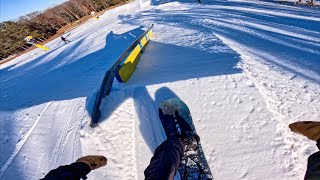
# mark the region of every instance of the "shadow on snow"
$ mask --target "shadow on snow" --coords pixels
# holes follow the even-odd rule
[[[318,28],[319,20],[317,20],[319,13],[313,9],[306,11],[305,8],[298,7],[293,9],[288,7],[264,1],[257,1],[251,2],[247,1],[241,2],[229,2],[221,0],[222,1],[206,1],[195,8],[189,9],[188,4],[197,2],[192,1],[184,2],[186,9],[181,9],[178,4],[171,6],[170,11],[166,11],[159,9],[152,9],[136,15],[123,15],[119,17],[123,22],[134,25],[143,23],[145,19],[153,23],[157,26],[162,25],[173,25],[182,28],[210,34],[218,34],[226,37],[253,50],[257,49],[259,52],[253,52],[259,55],[261,51],[270,55],[259,56],[265,61],[316,83],[320,83],[320,69],[319,62],[320,48],[318,40],[320,34],[314,30]]]
[[[241,70],[235,67],[240,60],[240,56],[230,49],[225,49],[221,52],[217,53],[213,52],[208,52],[190,47],[183,47],[170,44],[166,44],[154,41],[150,41],[139,62],[135,71],[129,81],[124,84],[115,83],[109,96],[104,98],[100,107],[101,113],[100,123],[108,119],[121,104],[129,98],[133,98],[134,102],[134,106],[139,120],[139,129],[144,139],[148,146],[152,151],[165,139],[165,135],[161,127],[160,121],[158,117],[158,105],[162,100],[174,97],[178,97],[173,91],[166,87],[159,88],[155,94],[155,99],[152,98],[147,89],[146,86],[151,85],[186,80],[196,78],[235,74],[241,72]],[[211,44],[220,45],[223,43],[219,40]]]
[[[72,59],[66,57],[72,52],[76,50],[84,42],[84,38],[66,45],[71,46],[54,57],[50,57],[57,49],[38,57],[32,61],[23,64],[18,67],[11,69],[13,66],[0,70],[0,111],[2,115],[0,125],[0,141],[1,145],[0,166],[1,168],[10,156],[17,143],[23,135],[21,134],[26,127],[16,127],[15,120],[15,113],[17,113],[22,109],[38,105],[52,101],[57,101],[68,100],[81,97],[89,97],[95,89],[99,88],[105,72],[122,52],[135,40],[137,36],[141,35],[145,31],[140,27],[121,34],[115,34],[111,31],[107,36],[100,38],[105,38],[105,47],[83,57]],[[35,172],[26,172],[23,159],[17,158],[10,164],[10,169],[5,173],[3,178],[10,177],[15,177],[18,179],[23,179],[27,176]]]

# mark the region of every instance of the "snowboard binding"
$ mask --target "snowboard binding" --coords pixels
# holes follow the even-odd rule
[[[162,110],[159,107],[159,116],[166,121],[167,121],[165,129],[165,134],[166,132],[167,137],[173,137],[179,139],[179,140],[184,146],[186,151],[187,150],[191,150],[189,149],[196,150],[197,148],[199,140],[200,142],[200,137],[193,131],[191,127],[184,118],[180,116],[178,111],[175,111],[174,115],[172,115],[164,114]]]

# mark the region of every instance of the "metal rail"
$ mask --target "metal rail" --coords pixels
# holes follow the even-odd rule
[[[101,84],[99,93],[98,94],[96,98],[93,110],[92,115],[90,126],[92,127],[96,127],[98,123],[101,116],[101,113],[99,109],[101,102],[102,98],[103,98],[110,94],[113,82],[115,75],[115,73],[119,70],[120,66],[124,59],[128,58],[127,57],[135,47],[139,44],[141,39],[145,36],[154,25],[152,24],[148,29],[131,44],[117,60],[107,71]]]

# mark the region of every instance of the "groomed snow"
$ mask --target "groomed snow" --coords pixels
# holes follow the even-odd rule
[[[315,143],[301,136],[290,132],[287,125],[293,122],[305,120],[320,121],[320,42],[319,24],[320,16],[318,9],[304,6],[288,6],[273,2],[234,0],[203,1],[203,4],[189,0],[177,2],[151,1],[150,3],[136,1],[106,13],[97,21],[90,21],[70,32],[69,39],[73,42],[64,46],[58,39],[46,44],[53,49],[45,53],[38,50],[29,53],[37,53],[36,57],[26,54],[0,66],[0,114],[2,118],[0,125],[0,179],[38,179],[57,166],[70,163],[83,155],[94,154],[105,155],[108,159],[108,165],[90,173],[88,179],[144,179],[143,171],[149,163],[155,149],[166,138],[158,117],[158,103],[169,97],[179,97],[189,106],[209,164],[215,179],[303,179],[308,156],[317,151]],[[155,24],[154,35],[142,56],[135,72],[130,80],[125,84],[115,83],[110,95],[103,99],[100,109],[102,113],[100,126],[93,129],[89,127],[90,115],[95,95],[106,70],[129,44],[143,32],[151,24]]]

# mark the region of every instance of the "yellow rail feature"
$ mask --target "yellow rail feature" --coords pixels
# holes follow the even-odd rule
[[[136,46],[131,52],[128,56],[120,66],[119,70],[115,75],[118,81],[124,83],[128,81],[132,75],[135,70],[141,55],[153,34],[152,30],[150,29],[146,34],[140,41]]]

